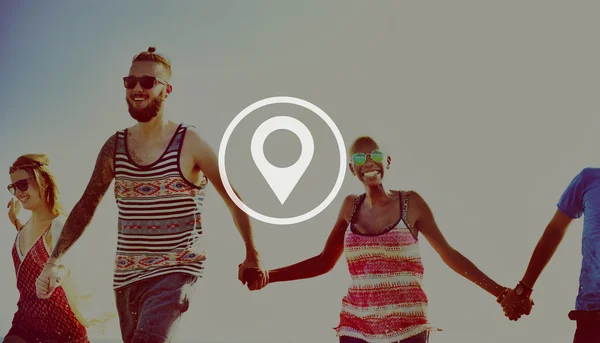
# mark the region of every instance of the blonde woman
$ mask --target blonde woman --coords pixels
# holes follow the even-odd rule
[[[10,167],[10,183],[7,190],[17,199],[11,199],[8,205],[9,209],[8,214],[10,220],[17,229],[17,234],[11,251],[15,268],[19,298],[11,329],[5,336],[4,342],[89,342],[86,327],[111,319],[110,313],[103,319],[86,319],[78,309],[78,297],[74,291],[69,269],[62,265],[56,266],[61,272],[60,285],[49,298],[36,292],[36,279],[47,263],[51,250],[59,236],[64,222],[63,210],[59,200],[59,192],[55,180],[48,166],[48,158],[42,154],[21,155]],[[31,217],[23,225],[17,218],[21,207],[31,212]]]

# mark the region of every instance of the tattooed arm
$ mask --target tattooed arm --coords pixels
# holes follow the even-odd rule
[[[103,197],[111,184],[114,177],[113,160],[113,156],[115,151],[116,135],[112,135],[104,144],[97,158],[95,167],[90,180],[83,195],[70,213],[65,223],[51,255],[45,264],[43,269],[36,281],[36,293],[39,299],[48,299],[61,281],[62,274],[58,267],[60,259],[82,234],[91,221],[97,207]]]
[[[73,209],[70,213],[65,223],[64,227],[48,262],[55,264],[60,258],[77,240],[83,233],[91,221],[97,207],[108,189],[114,178],[113,161],[116,139],[116,135],[112,135],[104,144],[97,158],[95,167],[93,173],[84,193]]]

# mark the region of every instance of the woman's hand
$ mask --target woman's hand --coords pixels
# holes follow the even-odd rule
[[[243,273],[243,281],[247,283],[248,289],[252,291],[261,289],[267,286],[269,282],[269,274],[267,270],[262,270],[258,268],[246,268]],[[254,287],[250,285],[261,285],[258,287]]]
[[[20,202],[16,200],[13,198],[11,198],[7,205],[8,211],[8,216],[10,221],[17,229],[18,230],[20,229],[17,224],[18,217],[19,211],[20,213],[21,206]]]
[[[46,299],[50,298],[55,289],[61,284],[62,279],[65,275],[63,267],[56,264],[47,262],[44,266],[43,270],[39,276],[36,281],[36,294],[39,299]]]

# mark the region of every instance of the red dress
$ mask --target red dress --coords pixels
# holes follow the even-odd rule
[[[14,316],[11,329],[6,336],[17,335],[28,342],[61,343],[89,343],[86,328],[78,321],[69,304],[65,293],[62,287],[57,287],[49,299],[39,299],[36,294],[36,279],[42,271],[44,264],[50,256],[50,249],[47,245],[46,238],[49,227],[23,257],[19,250],[19,240],[20,234],[18,234],[12,249],[12,255],[16,273],[17,285],[20,295],[17,305],[18,309]]]

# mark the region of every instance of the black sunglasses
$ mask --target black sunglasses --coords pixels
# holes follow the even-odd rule
[[[8,191],[13,195],[15,195],[17,189],[21,190],[23,192],[27,191],[29,183],[28,180],[30,179],[23,179],[7,186]]]
[[[131,89],[135,88],[139,81],[140,86],[145,89],[152,89],[157,81],[158,82],[164,85],[167,85],[167,83],[155,77],[149,76],[138,77],[132,76],[127,76],[123,78],[124,82],[125,89]]]

